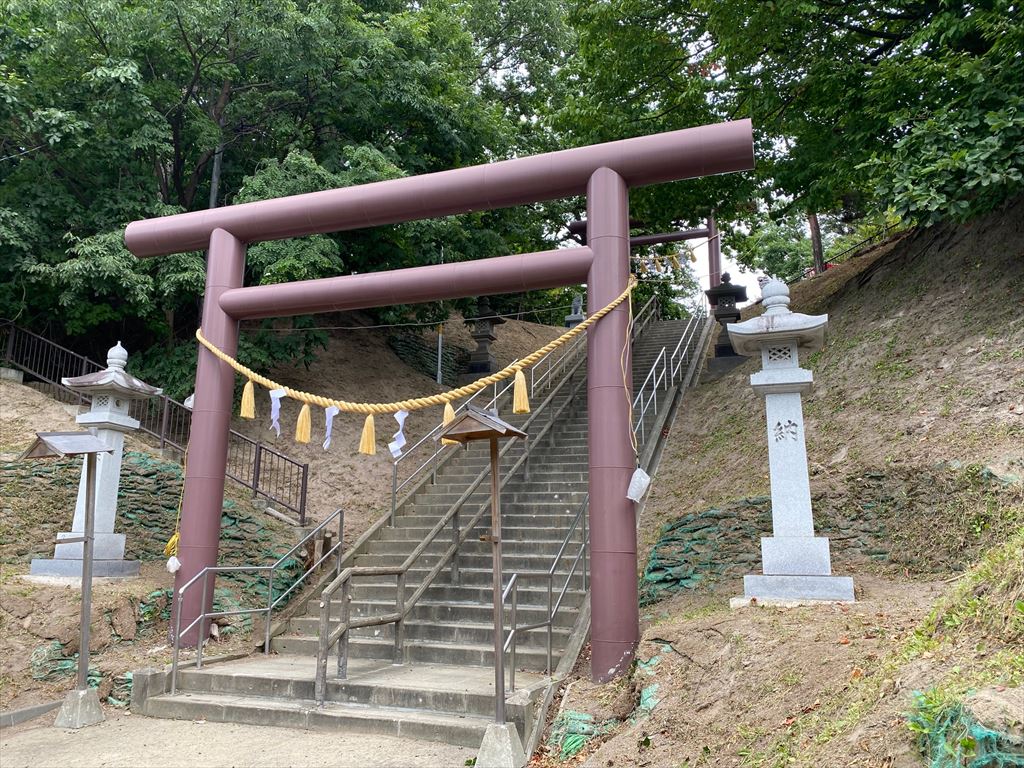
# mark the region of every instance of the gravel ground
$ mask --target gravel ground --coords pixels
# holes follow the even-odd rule
[[[16,728],[3,731],[0,737],[0,763],[5,768],[202,768],[208,767],[259,768],[433,768],[464,765],[468,759],[476,757],[476,750],[429,742],[372,735],[360,735],[195,721],[172,721],[107,711],[106,722],[76,731],[51,728],[55,712]]]

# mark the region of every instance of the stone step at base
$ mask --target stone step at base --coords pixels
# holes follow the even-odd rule
[[[397,663],[410,664],[444,664],[460,666],[493,667],[493,645],[449,644],[407,641],[404,648],[404,658]],[[394,643],[390,639],[382,640],[354,636],[349,643],[350,658],[385,660],[394,660]],[[316,655],[318,647],[318,638],[298,635],[277,635],[271,641],[271,651],[282,654]],[[520,645],[517,654],[517,668],[539,673],[546,671],[547,655],[543,648],[531,648]],[[552,665],[556,667],[562,650],[558,647],[553,647]]]
[[[170,719],[196,720],[316,730],[371,734],[418,739],[469,747],[478,747],[491,717],[466,715],[448,715],[391,708],[328,703],[321,709],[311,700],[251,697],[195,693],[176,696],[166,694],[150,699],[145,715]]]
[[[435,665],[396,666],[386,661],[350,658],[347,679],[336,678],[336,660],[333,656],[329,662],[325,702],[363,706],[405,709],[452,715],[491,716],[494,710],[494,677],[492,671],[484,668]],[[213,694],[312,701],[315,695],[315,657],[260,655],[236,662],[208,666],[201,670],[190,668],[179,671],[178,691],[191,694]],[[539,682],[544,678],[534,673],[521,673],[517,678],[517,688]],[[521,723],[526,719],[525,707],[506,704],[509,717]]]

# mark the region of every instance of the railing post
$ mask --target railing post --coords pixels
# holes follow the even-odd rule
[[[183,595],[180,593],[174,594],[172,589],[172,604],[176,596],[178,604],[175,613],[175,618],[174,639],[172,657],[171,695],[176,695],[177,689],[177,681],[180,645],[180,630]]]
[[[394,664],[404,664],[404,632],[405,590],[406,574],[403,572],[398,575],[397,580],[396,605],[396,611],[398,615],[398,619],[395,624],[394,653]]]
[[[518,637],[517,626],[517,604],[518,580],[513,586],[511,600],[511,625],[512,639],[510,651],[509,686],[509,693],[513,693],[515,689],[516,656]]]
[[[15,339],[15,335],[18,329],[13,323],[9,325],[9,332],[7,338],[7,342],[5,346],[5,362],[13,362],[13,354]]]
[[[299,522],[300,526],[305,526],[306,520],[306,508],[308,489],[309,463],[303,463],[301,471],[301,483],[299,505]]]
[[[167,396],[162,396],[162,403],[163,401],[159,446],[161,450],[165,448],[168,428],[169,416],[169,407],[170,401]]]
[[[255,445],[254,460],[254,465],[252,479],[253,498],[257,498],[258,492],[261,469],[261,463],[263,448],[261,442],[257,441]]]
[[[203,602],[200,609],[201,611],[198,624],[196,669],[202,669],[202,663],[203,647],[206,637],[204,633],[204,628],[206,617],[206,596],[208,592],[208,570],[204,570],[202,582],[203,596]]]
[[[338,536],[338,549],[336,565],[336,574],[335,578],[341,574],[341,566],[344,550],[344,513],[343,509],[339,509]]]
[[[271,616],[273,605],[273,579],[274,573],[272,569],[268,572],[268,594],[265,627],[265,632],[264,655],[269,655],[271,635]]]
[[[330,618],[330,598],[322,599],[319,604],[320,614],[318,629],[318,646],[317,665],[314,694],[318,707],[323,707],[325,698],[328,656],[330,651],[329,638],[330,628],[329,624]]]
[[[548,572],[547,597],[548,601],[547,620],[546,645],[546,674],[550,676],[552,665],[552,646],[553,624],[554,619],[553,612],[553,572]]]
[[[460,536],[459,509],[456,509],[452,519],[452,541],[455,548],[452,558],[451,565],[451,583],[456,585],[460,582],[459,559],[459,555],[460,545],[459,540]]]
[[[337,675],[339,679],[346,679],[347,675],[349,632],[347,626],[350,620],[350,581],[345,581],[342,586],[341,591],[341,624],[344,628],[338,642],[337,663]]]
[[[397,503],[398,469],[398,463],[393,461],[392,470],[391,497],[391,508],[390,525],[394,526],[395,522]]]

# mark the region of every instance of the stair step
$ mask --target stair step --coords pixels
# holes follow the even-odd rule
[[[438,576],[438,580],[424,592],[424,600],[486,606],[490,610],[492,591],[491,583],[482,580],[475,584],[452,585],[447,570]],[[394,603],[395,593],[395,581],[374,581],[359,579],[352,591],[354,600],[370,600]],[[532,605],[546,605],[547,595],[547,576],[542,579],[533,579],[529,583],[521,582],[518,590],[520,603]],[[577,608],[585,598],[581,588],[582,580],[576,579],[572,589],[566,591],[562,605],[568,608]],[[564,577],[554,581],[553,590],[556,597],[565,581]]]
[[[445,664],[461,666],[493,667],[494,652],[492,644],[465,644],[411,641],[404,645],[405,660],[399,663],[414,664]],[[394,656],[394,642],[389,639],[374,639],[363,637],[352,637],[349,643],[350,658],[365,659],[392,660]],[[318,638],[298,635],[278,635],[271,640],[272,650],[279,653],[315,655],[318,647]],[[517,668],[535,672],[543,672],[547,667],[547,654],[545,648],[524,647],[520,645],[517,651]],[[561,652],[553,648],[552,665],[556,666]]]
[[[509,554],[503,552],[502,559],[503,570],[510,573],[522,570],[546,573],[551,564],[552,556],[541,554]],[[398,567],[405,561],[408,553],[374,553],[357,556],[353,564],[357,567]],[[487,569],[492,561],[491,553],[475,553],[460,551],[459,556],[460,569]],[[440,560],[441,554],[423,552],[416,561],[416,567],[426,569],[432,568]],[[567,571],[571,564],[569,558],[564,558],[555,573]]]
[[[443,646],[451,644],[484,647],[493,643],[493,625],[489,623],[473,623],[462,621],[448,623],[415,621],[407,619],[405,623],[406,644],[422,644]],[[385,625],[358,628],[351,630],[351,639],[386,640],[393,643],[395,625],[390,623]],[[314,638],[318,636],[319,616],[305,616],[293,618],[289,625],[289,635]],[[529,648],[536,649],[543,648],[546,641],[546,630],[523,633],[519,640],[519,649]],[[569,634],[569,627],[553,627],[552,635],[554,648],[565,647]],[[333,631],[340,624],[340,620],[332,620],[330,625]],[[519,620],[521,625],[529,622]]]
[[[491,670],[440,665],[395,666],[387,662],[350,659],[347,679],[336,678],[336,663],[332,657],[329,665],[325,701],[351,705],[394,708],[458,715],[491,716],[494,709],[494,679]],[[238,663],[208,667],[202,670],[184,669],[179,673],[179,690],[190,693],[299,699],[310,701],[314,698],[315,657],[273,656],[257,657]],[[523,673],[517,682],[519,686],[539,681],[537,674]],[[511,717],[519,720],[523,713],[509,706]]]
[[[166,694],[149,699],[145,713],[154,717],[277,726],[292,728],[351,732],[420,739],[468,747],[478,747],[488,724],[494,719],[484,716],[462,715],[455,716],[387,707],[362,706],[329,702],[320,710],[312,700],[284,698],[240,697],[208,693],[193,693],[173,696]]]

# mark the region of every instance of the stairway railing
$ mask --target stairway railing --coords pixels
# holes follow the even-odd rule
[[[513,573],[503,591],[502,598],[503,610],[510,597],[510,629],[503,641],[503,654],[496,660],[502,678],[506,667],[504,654],[509,653],[508,693],[515,692],[516,653],[519,634],[546,628],[546,674],[550,675],[553,667],[553,626],[578,566],[582,563],[582,583],[584,594],[588,588],[588,554],[589,534],[587,529],[589,501],[589,493],[581,504],[566,535],[547,572],[547,614],[544,620],[531,624],[519,626],[517,622],[519,572]],[[576,532],[582,527],[582,538],[560,590],[557,600],[553,600],[555,575]]]
[[[422,488],[422,482],[416,484],[400,501],[397,495],[429,469],[432,483],[436,481],[436,472],[456,451],[456,446],[445,446],[435,439],[444,425],[438,424],[392,462],[391,517],[392,523],[398,508]],[[564,371],[586,353],[586,337],[581,336],[569,346],[553,350],[531,367],[528,388],[530,398],[552,386],[559,373]],[[492,393],[492,397],[482,408],[489,409],[495,408],[502,400],[510,398],[514,383],[510,380],[501,390],[496,382],[491,388],[482,389],[463,401],[455,410],[457,415],[487,393]],[[399,481],[400,465],[424,446],[433,450],[407,477]]]
[[[334,568],[340,573],[344,550],[344,510],[339,508],[272,564],[264,566],[212,566],[204,568],[178,590],[176,596],[175,626],[172,656],[171,681],[171,695],[176,694],[179,663],[180,637],[198,625],[196,668],[202,669],[204,631],[206,622],[215,618],[266,613],[264,624],[264,655],[268,655],[270,650],[272,612],[318,568],[335,554],[337,558]],[[204,610],[182,630],[181,617],[185,595],[195,584],[202,584],[202,595],[209,595],[209,578],[224,573],[240,573],[244,572],[266,575],[268,597],[267,604],[262,606],[225,611]],[[273,586],[276,572],[306,546],[310,546],[337,520],[337,541],[309,566],[304,571],[291,585],[275,598]]]
[[[296,514],[299,525],[305,525],[309,466],[231,429],[228,444],[227,477],[252,490],[254,497],[261,496]],[[52,396],[61,402],[83,404],[91,401],[88,396],[71,390],[61,384],[61,378],[79,376],[103,370],[104,366],[10,322],[0,322],[0,346],[5,364],[17,367],[47,385]],[[140,422],[140,430],[156,439],[159,449],[172,448],[183,458],[187,450],[191,426],[191,410],[181,403],[165,395],[150,399],[131,401],[129,415]]]
[[[348,643],[350,629],[395,624],[395,663],[400,663],[404,656],[404,620],[444,567],[451,563],[453,580],[458,580],[458,550],[490,507],[490,501],[483,502],[464,528],[460,525],[460,510],[490,473],[490,467],[482,470],[424,538],[399,566],[349,566],[322,591],[320,605],[315,695],[318,705],[323,706],[326,694],[327,668],[330,649],[337,645],[337,676],[343,680],[347,675]],[[523,445],[523,452],[509,469],[503,473],[499,490],[506,486],[529,460],[532,449],[548,434],[564,410],[571,405],[584,380],[575,382],[569,395],[556,409],[551,407],[556,397],[573,380],[583,361],[581,357],[520,428],[526,432],[544,416],[550,416],[541,430],[524,441],[509,441],[500,450],[499,459],[518,446]],[[395,612],[352,619],[349,615],[352,579],[361,576],[394,576],[397,580]],[[405,596],[406,578],[413,565],[450,523],[452,527],[452,543],[433,566],[410,597]],[[331,597],[341,589],[341,619],[338,627],[331,631]],[[387,522],[391,515],[385,515],[360,538],[360,543]]]
[[[705,315],[703,306],[692,314],[677,343],[670,354],[667,345],[662,347],[633,399],[634,426],[633,430],[640,446],[646,442],[646,418],[649,410],[653,409],[653,413],[657,415],[659,404],[659,388],[666,390],[680,380],[684,364],[691,360],[695,352],[695,343],[699,338]]]

